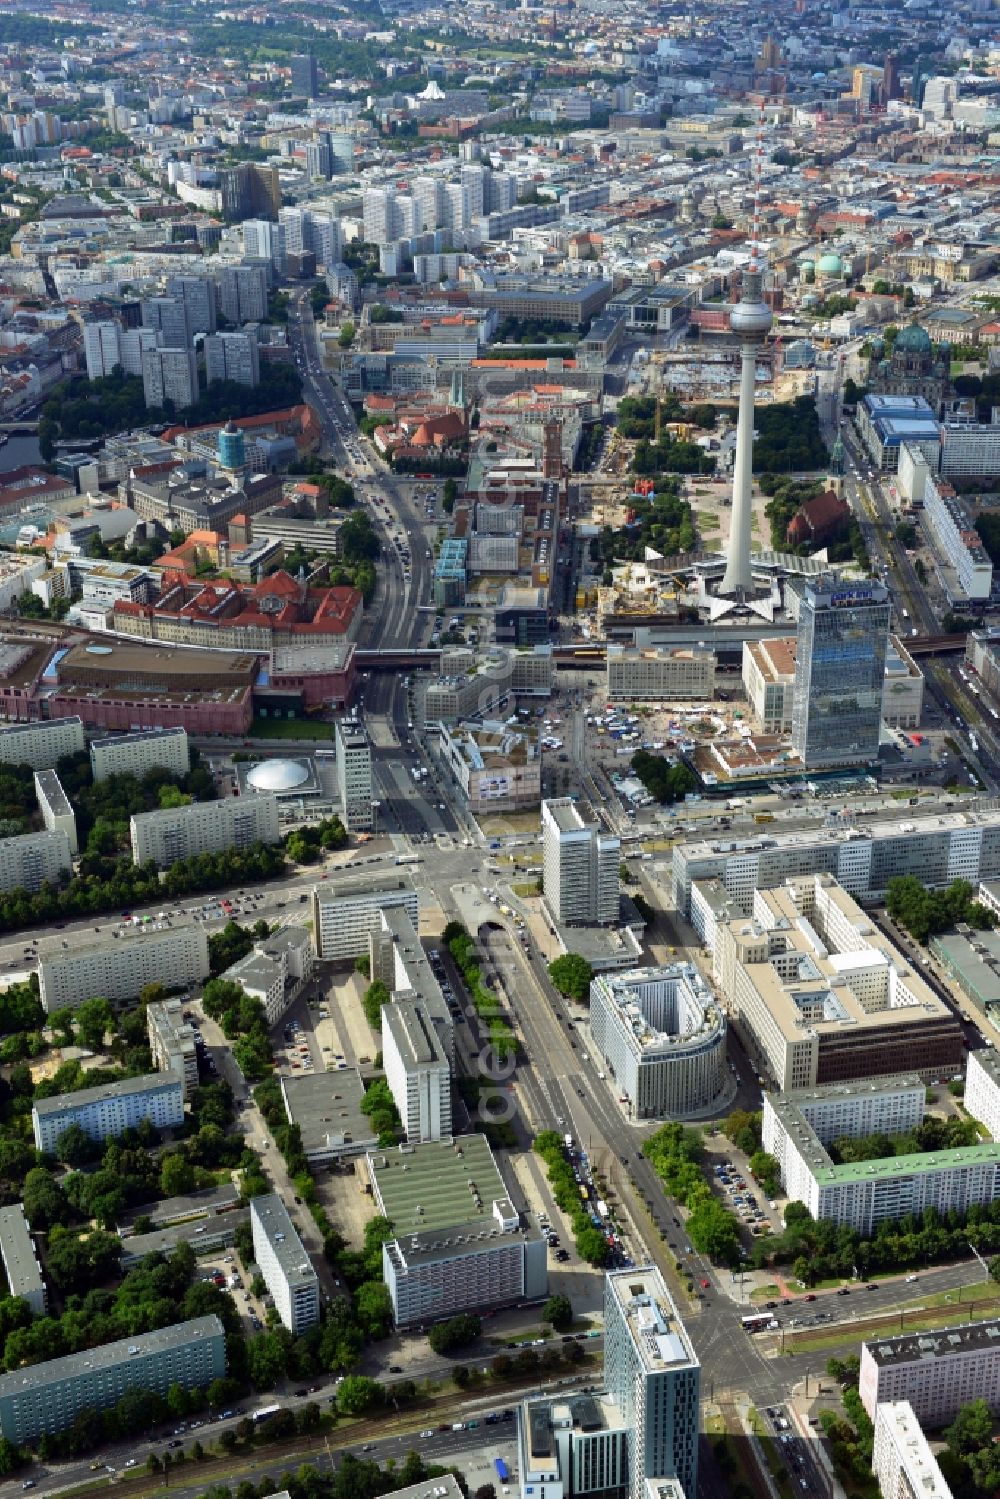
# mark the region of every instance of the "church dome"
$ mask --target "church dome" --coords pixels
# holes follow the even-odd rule
[[[926,331],[914,322],[902,329],[896,338],[894,348],[896,352],[918,355],[929,355],[932,351],[932,346],[930,338]]]
[[[818,269],[821,274],[832,276],[839,276],[843,274],[843,266],[840,256],[833,252],[827,252],[819,259]]]

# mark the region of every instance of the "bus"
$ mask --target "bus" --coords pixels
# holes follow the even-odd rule
[[[494,1460],[494,1466],[498,1477],[501,1483],[506,1484],[509,1480],[509,1471],[503,1458],[498,1456]]]
[[[253,1411],[249,1413],[249,1419],[256,1425],[262,1424],[282,1409],[281,1405],[273,1404]]]
[[[778,1325],[771,1312],[766,1311],[742,1317],[741,1321],[744,1330],[749,1334],[757,1333]]]
[[[753,819],[754,823],[759,825],[769,823],[775,821],[773,813],[766,811],[753,813]]]

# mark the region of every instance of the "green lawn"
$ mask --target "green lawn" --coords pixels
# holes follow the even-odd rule
[[[250,732],[250,739],[312,740],[323,741],[333,744],[333,727],[332,723],[316,720],[284,720],[255,717]]]

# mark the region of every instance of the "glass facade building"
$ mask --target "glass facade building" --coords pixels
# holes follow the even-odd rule
[[[826,578],[807,582],[799,613],[792,732],[792,745],[805,766],[863,766],[877,757],[891,606],[887,590],[879,583],[850,584]]]

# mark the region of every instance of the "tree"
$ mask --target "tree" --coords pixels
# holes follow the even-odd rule
[[[463,1313],[432,1327],[428,1335],[428,1341],[433,1351],[439,1355],[445,1355],[474,1342],[481,1336],[481,1320],[472,1314]]]
[[[381,1405],[384,1397],[383,1387],[375,1380],[367,1376],[349,1375],[344,1377],[338,1388],[336,1400],[338,1412],[345,1415],[361,1415]]]
[[[359,1286],[355,1294],[355,1310],[359,1324],[367,1337],[375,1339],[387,1336],[391,1329],[393,1321],[393,1311],[391,1297],[387,1286],[381,1281],[366,1281]]]
[[[391,994],[386,985],[380,980],[376,980],[369,985],[365,991],[363,998],[363,1004],[364,1012],[370,1026],[374,1029],[381,1029],[381,1008],[391,1002]]]
[[[58,1159],[74,1169],[81,1167],[94,1160],[100,1155],[100,1145],[87,1134],[78,1123],[73,1123],[58,1137],[55,1152]]]
[[[282,1336],[284,1329],[261,1332],[247,1344],[248,1368],[251,1380],[258,1389],[271,1389],[286,1371],[288,1335]]]
[[[70,1046],[74,1044],[75,1038],[73,1023],[74,1012],[71,1007],[65,1006],[57,1009],[49,1015],[48,1022],[57,1043],[63,1046]]]
[[[755,1178],[770,1196],[780,1183],[780,1164],[774,1156],[763,1150],[758,1150],[751,1155],[749,1161],[749,1168]]]
[[[949,1449],[956,1457],[963,1458],[985,1447],[992,1442],[992,1416],[988,1403],[982,1398],[962,1406],[953,1422],[945,1430],[944,1435]]]
[[[593,969],[587,960],[578,954],[567,953],[560,956],[548,965],[548,973],[554,985],[561,994],[582,1002],[588,996],[593,974]]]
[[[355,325],[349,321],[342,324],[338,339],[339,346],[343,349],[349,349],[354,341],[355,333]]]
[[[989,1274],[992,1280],[1000,1283],[1000,1255],[996,1255],[991,1258],[989,1262]]]
[[[162,1156],[160,1175],[160,1190],[166,1198],[188,1194],[193,1191],[195,1186],[195,1175],[194,1170],[186,1156],[181,1151],[172,1151]]]
[[[573,1320],[572,1306],[569,1298],[564,1295],[555,1295],[550,1297],[542,1311],[542,1320],[550,1324],[556,1331],[563,1332],[569,1328]]]
[[[594,1226],[588,1224],[578,1229],[575,1235],[575,1247],[581,1259],[596,1267],[601,1267],[606,1263],[609,1256],[609,1247],[603,1233]]]
[[[77,1029],[82,1045],[93,1051],[99,1051],[103,1048],[105,1034],[113,1028],[114,1016],[111,1006],[106,999],[98,997],[86,1000],[77,1007],[75,1014]]]

